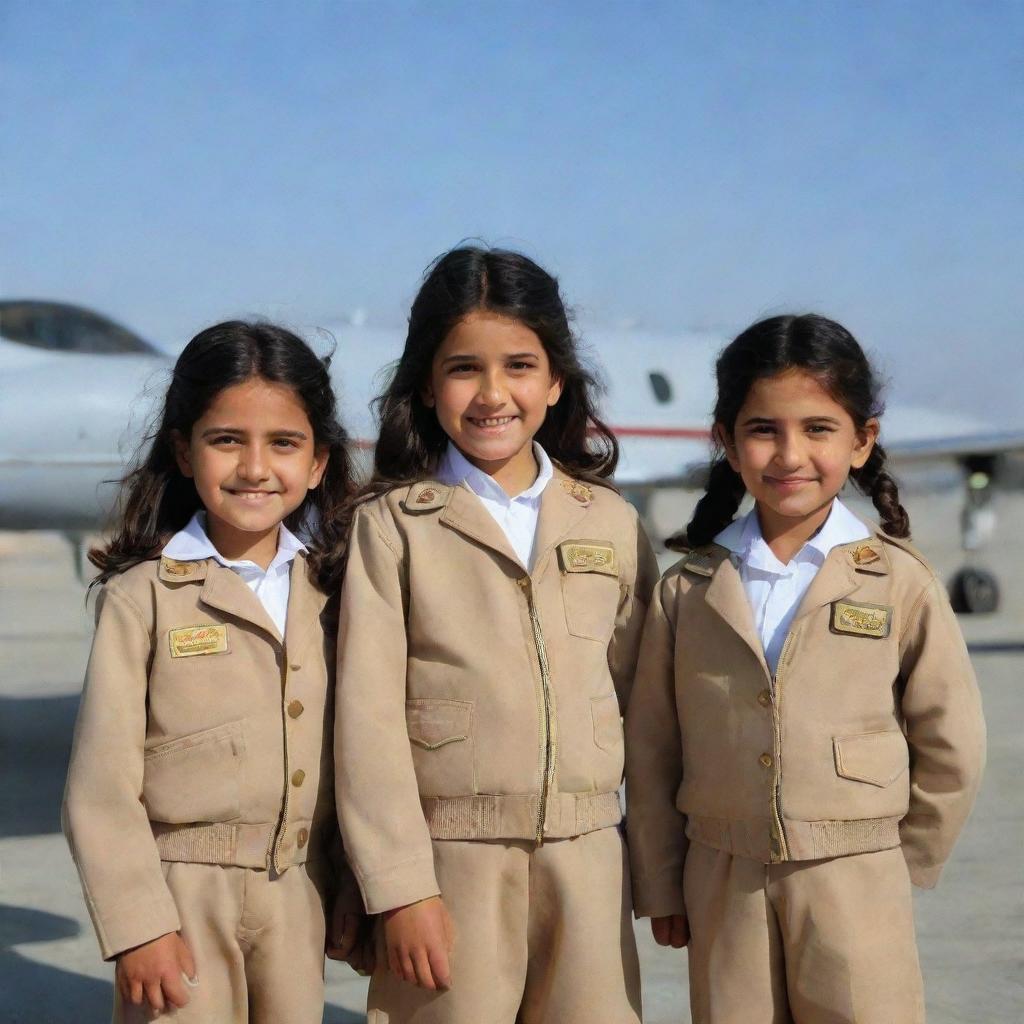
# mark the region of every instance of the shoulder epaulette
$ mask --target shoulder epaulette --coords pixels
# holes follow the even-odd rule
[[[431,481],[423,481],[411,486],[401,505],[402,509],[409,514],[415,514],[433,511],[446,506],[452,491],[450,486]]]

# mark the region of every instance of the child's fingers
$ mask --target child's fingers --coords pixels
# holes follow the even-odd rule
[[[145,983],[145,998],[153,1009],[162,1011],[165,1005],[160,980]]]
[[[656,943],[662,946],[669,945],[671,940],[671,919],[666,917],[657,917],[651,919],[651,927],[652,935]]]
[[[179,971],[176,975],[170,972],[164,977],[162,983],[163,993],[167,1002],[178,1008],[184,1007],[189,1001],[189,992],[183,980],[183,974]]]
[[[194,983],[197,979],[197,972],[195,962],[191,952],[187,944],[182,940],[180,944],[178,958],[179,964],[186,977]]]
[[[343,921],[343,931],[341,936],[335,940],[335,947],[338,951],[342,960],[348,957],[355,947],[359,935],[360,919],[358,915],[352,914],[345,914]]]
[[[672,926],[671,943],[674,948],[683,948],[688,944],[689,938],[688,926],[686,917],[682,915],[674,915],[672,919]]]
[[[131,979],[129,986],[129,999],[132,1004],[137,1005],[141,1005],[143,1001],[143,986],[141,981],[136,979]]]
[[[413,950],[412,959],[416,977],[416,983],[421,988],[432,991],[437,988],[432,970],[431,960],[425,948],[420,947]]]
[[[450,961],[449,952],[443,949],[430,949],[429,962],[431,974],[437,988],[448,990],[451,986]]]

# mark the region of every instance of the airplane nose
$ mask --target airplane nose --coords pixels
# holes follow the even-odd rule
[[[168,363],[148,357],[64,354],[4,374],[3,398],[0,409],[0,528],[17,529],[76,528],[91,529],[109,513],[125,466],[143,438],[153,403],[142,391]]]

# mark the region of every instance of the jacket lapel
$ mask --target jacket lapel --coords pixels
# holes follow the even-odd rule
[[[268,634],[280,644],[283,639],[257,596],[234,571],[207,559],[208,570],[200,597],[203,603],[223,613],[250,623]]]
[[[590,502],[573,498],[563,485],[561,481],[571,479],[557,469],[553,478],[544,489],[541,497],[539,517],[533,556],[534,574],[540,576],[552,551],[558,543],[569,535],[585,517]]]
[[[299,552],[293,561],[291,567],[285,643],[290,659],[301,658],[312,637],[316,632],[320,616],[328,599],[328,595],[319,590],[310,578],[305,553]]]
[[[770,675],[760,638],[756,631],[751,608],[745,592],[739,572],[723,546],[713,545],[710,553],[712,557],[720,560],[712,575],[705,594],[705,601],[737,634],[751,650],[766,672]]]
[[[526,571],[501,528],[484,506],[478,497],[464,485],[450,486],[450,495],[440,518],[443,523],[501,555]],[[444,485],[437,485],[439,489]]]

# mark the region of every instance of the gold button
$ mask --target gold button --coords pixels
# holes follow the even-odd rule
[[[291,718],[296,719],[304,712],[304,705],[297,699],[290,702],[287,707],[287,713]]]
[[[297,787],[303,784],[305,777],[305,772],[301,769],[297,769],[292,775],[291,780],[292,784]]]
[[[757,696],[758,703],[762,706],[767,708],[771,706],[771,694],[767,689],[763,689]]]
[[[771,755],[767,753],[763,753],[759,759],[760,764],[765,768],[770,768],[773,764],[773,759]]]
[[[516,580],[518,585],[525,588],[529,583],[529,577],[521,577]]]
[[[293,671],[297,671],[301,669],[301,664],[296,662],[292,662],[289,667]]]
[[[297,845],[301,850],[306,844],[309,837],[309,832],[305,827],[299,830],[297,838]]]

